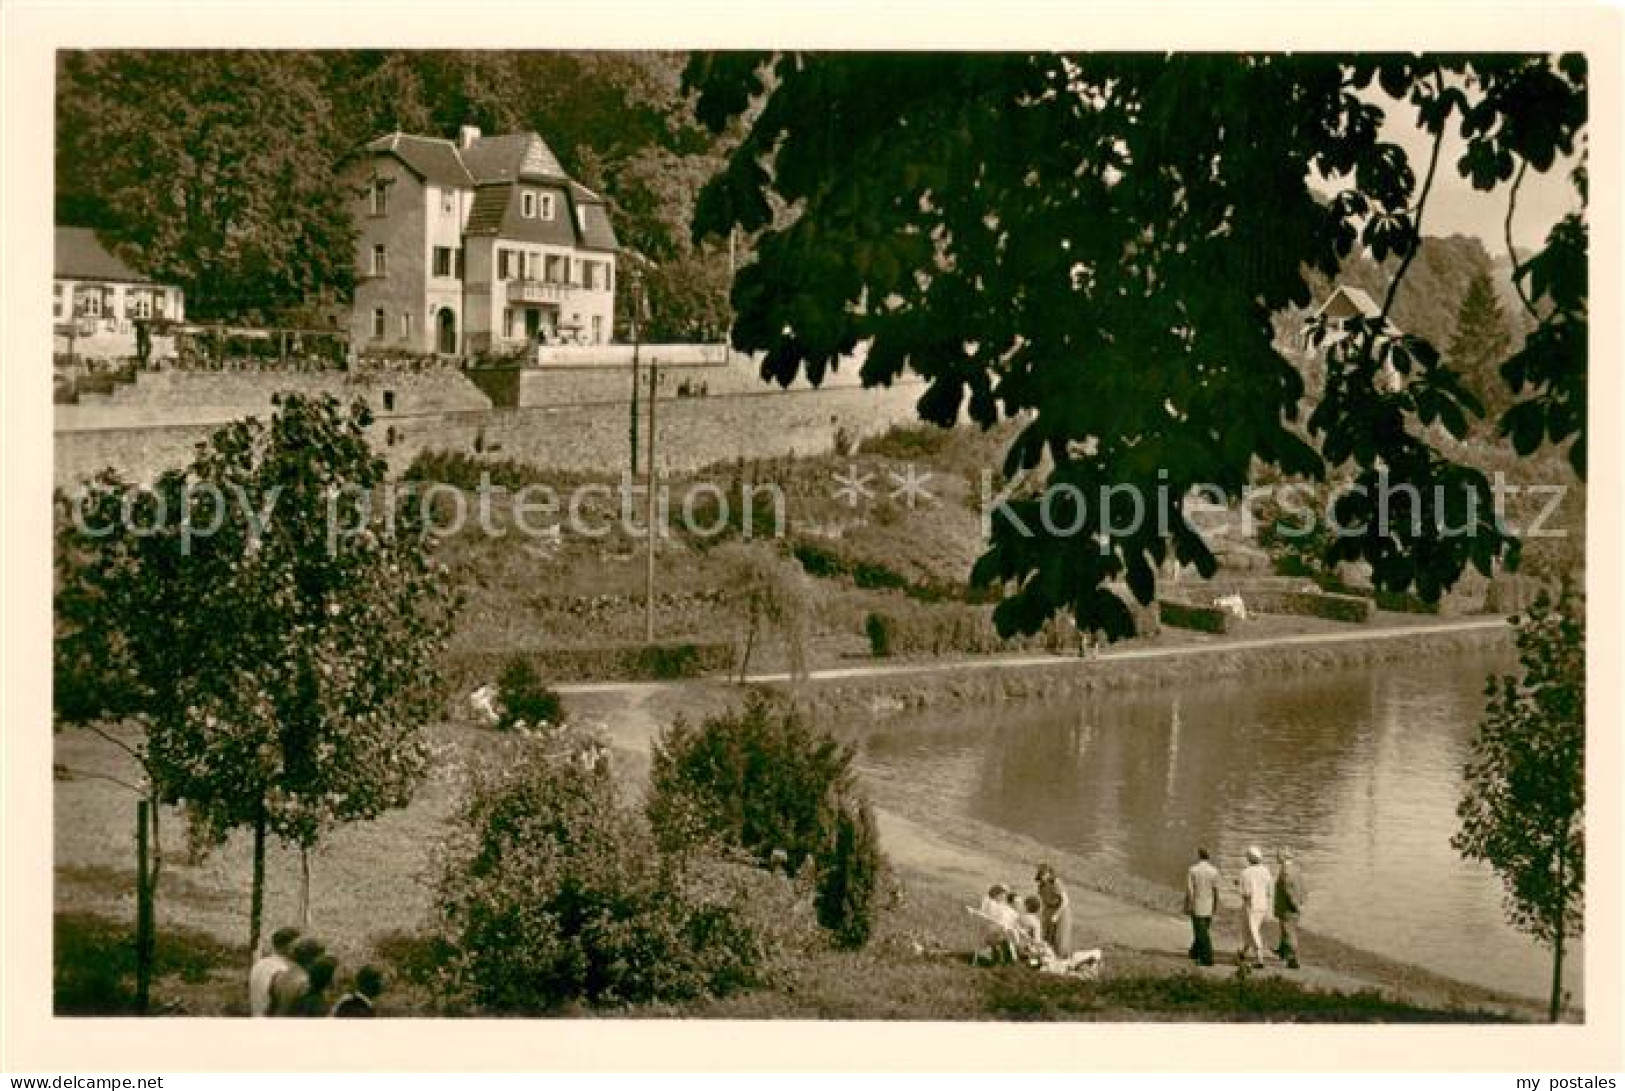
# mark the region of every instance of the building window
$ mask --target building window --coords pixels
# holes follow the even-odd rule
[[[438,277],[451,277],[453,273],[453,249],[448,247],[434,247],[433,274]]]
[[[103,309],[103,295],[100,287],[77,293],[75,303],[75,312],[78,316],[97,318],[101,317]]]
[[[371,260],[371,275],[381,277],[387,275],[387,266],[386,247],[382,244],[376,244],[372,247]]]
[[[548,255],[545,260],[544,279],[549,283],[563,283],[564,271],[561,258],[556,255]]]
[[[512,252],[504,249],[499,249],[497,253],[498,280],[508,280],[511,276],[511,262]]]
[[[603,343],[602,328],[602,324],[603,320],[601,315],[594,315],[591,320],[592,334],[592,340],[594,344]]]
[[[445,213],[453,213],[455,210],[455,198],[452,190],[446,189],[442,191],[442,206]]]
[[[386,315],[383,308],[376,308],[373,312],[372,335],[374,339],[381,339],[385,336],[386,330]]]
[[[155,289],[153,293],[153,307],[155,315],[163,319],[167,314],[167,297],[164,289]]]
[[[127,307],[127,317],[134,319],[150,319],[152,314],[152,303],[150,293],[142,291],[143,292],[133,292],[129,297]]]
[[[513,307],[504,308],[504,318],[503,329],[505,338],[512,338],[514,335],[515,317],[515,311]]]
[[[545,220],[554,220],[554,198],[552,194],[543,194],[541,197],[541,218]]]
[[[57,318],[61,318],[63,314],[63,302],[64,288],[62,284],[58,282],[53,285],[53,317]]]
[[[382,392],[382,398],[383,410],[386,412],[393,412],[395,408],[395,394],[393,390],[386,390]]]
[[[388,181],[379,177],[372,180],[370,191],[370,209],[373,216],[386,216],[388,209]]]
[[[524,218],[529,219],[535,218],[536,212],[536,193],[527,190],[522,192],[522,214]]]
[[[408,340],[412,337],[413,317],[411,313],[402,313],[400,317],[400,330],[402,338]]]

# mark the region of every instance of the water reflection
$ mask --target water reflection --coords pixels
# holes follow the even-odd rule
[[[864,762],[877,777],[904,780],[945,808],[1094,859],[1149,881],[1172,885],[1181,876],[1195,844],[1207,844],[1223,870],[1233,877],[1247,844],[1294,847],[1311,880],[1310,926],[1344,940],[1462,978],[1536,996],[1541,995],[1548,963],[1544,952],[1503,923],[1498,883],[1489,871],[1463,862],[1449,845],[1462,765],[1482,709],[1484,676],[1509,664],[1501,657],[1466,656],[1365,669],[1341,669],[1294,677],[1246,677],[1143,692],[1094,694],[1073,705],[932,716],[888,726],[864,739]],[[1580,996],[1578,956],[1570,987]]]

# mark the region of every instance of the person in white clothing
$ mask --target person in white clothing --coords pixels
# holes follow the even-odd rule
[[[254,1017],[264,1017],[270,1015],[271,1003],[271,987],[277,975],[293,965],[291,951],[301,934],[297,928],[285,927],[275,932],[271,938],[271,951],[255,961],[251,968],[249,981],[250,997],[250,1014]]]
[[[1269,868],[1264,864],[1261,850],[1254,846],[1247,849],[1248,864],[1240,874],[1241,895],[1246,923],[1246,936],[1242,956],[1243,962],[1250,962],[1253,968],[1262,968],[1262,929],[1272,904],[1272,877]]]

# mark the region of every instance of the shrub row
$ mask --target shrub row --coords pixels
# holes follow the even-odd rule
[[[1440,613],[1440,601],[1427,602],[1412,592],[1396,592],[1377,590],[1372,593],[1376,608],[1390,612],[1436,615]]]
[[[1222,634],[1230,632],[1233,616],[1227,611],[1221,608],[1163,599],[1158,602],[1159,621],[1163,625],[1215,634]]]
[[[992,608],[966,605],[907,606],[870,613],[865,620],[865,634],[874,657],[957,654],[983,654],[1043,651],[1071,656],[1082,651],[1080,636],[1070,617],[1052,618],[1038,633],[1023,637],[1001,638],[994,623]],[[1134,605],[1129,606],[1139,635],[1155,635],[1159,625],[1155,610]]]
[[[1342,622],[1363,623],[1369,620],[1372,610],[1372,601],[1365,597],[1343,594],[1296,591],[1266,590],[1242,594],[1243,600],[1249,612],[1313,617]]]
[[[732,671],[737,650],[731,642],[644,643],[451,653],[444,673],[456,693],[496,679],[513,659],[522,659],[529,663],[539,677],[550,682],[613,680],[676,680]]]
[[[872,613],[866,618],[865,627],[872,654],[878,657],[897,655],[938,655],[946,653],[980,654],[1012,650],[1027,642],[1018,640],[1007,641],[999,636],[993,623],[991,610],[976,607],[943,605]]]
[[[854,586],[867,590],[898,590],[919,601],[933,603],[963,600],[970,596],[961,588],[929,582],[917,582],[880,563],[853,557],[836,547],[802,539],[792,543],[792,554],[810,576],[829,580],[850,579]]]

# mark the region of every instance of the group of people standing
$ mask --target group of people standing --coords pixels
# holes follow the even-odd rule
[[[1284,848],[1277,851],[1277,870],[1273,873],[1263,861],[1262,850],[1255,846],[1246,849],[1247,863],[1237,878],[1246,931],[1240,956],[1244,965],[1263,969],[1263,931],[1266,920],[1273,916],[1279,926],[1279,938],[1273,952],[1291,969],[1300,969],[1300,946],[1298,922],[1307,899],[1307,885],[1291,850]],[[1199,965],[1213,966],[1212,920],[1221,904],[1222,877],[1206,848],[1198,848],[1196,861],[1188,870],[1186,878],[1185,911],[1192,921],[1193,941],[1188,955]]]
[[[316,938],[303,936],[297,928],[284,927],[271,936],[271,950],[262,954],[251,967],[249,978],[250,1015],[256,1017],[370,1017],[375,1014],[374,1005],[383,988],[383,974],[373,966],[364,966],[355,973],[351,990],[334,1000],[332,996],[339,964]]]

